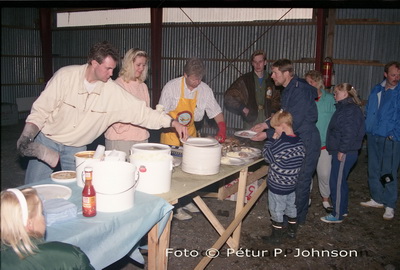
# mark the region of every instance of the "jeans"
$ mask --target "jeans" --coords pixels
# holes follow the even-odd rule
[[[285,215],[289,217],[290,218],[296,218],[297,214],[295,203],[295,196],[296,198],[295,192],[293,192],[287,195],[282,195],[276,194],[268,190],[268,201],[270,214],[273,221],[281,223],[283,222],[283,216]]]
[[[400,142],[388,140],[384,137],[367,134],[368,160],[368,182],[371,196],[373,200],[386,206],[395,209],[398,195],[398,183],[397,174],[400,163]],[[380,181],[381,174],[391,173],[394,179],[392,182],[385,184],[385,188]]]
[[[44,145],[59,153],[60,157],[60,164],[62,170],[69,170],[76,171],[75,156],[74,158],[75,153],[86,150],[86,146],[79,147],[67,146],[56,142],[48,138],[40,131],[34,141]],[[30,184],[35,183],[41,180],[49,178],[54,169],[42,161],[35,158],[29,161],[27,169],[25,176],[25,184]]]
[[[330,177],[330,185],[331,197],[333,209],[332,215],[341,220],[343,219],[343,215],[348,213],[348,192],[349,194],[347,179],[351,169],[357,161],[358,157],[358,152],[350,152],[344,155],[343,161],[339,161],[337,155],[337,151],[332,154],[332,165]]]

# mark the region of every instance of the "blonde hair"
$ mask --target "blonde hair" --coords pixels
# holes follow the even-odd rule
[[[339,84],[334,87],[334,91],[345,91],[349,94],[347,95],[352,98],[353,102],[359,106],[363,105],[357,94],[357,92],[356,90],[351,84],[347,83],[342,83],[340,84]]]
[[[122,61],[122,65],[121,69],[119,73],[119,76],[123,78],[124,81],[129,82],[130,80],[134,80],[138,79],[140,82],[144,82],[147,78],[148,70],[148,56],[146,52],[137,48],[133,49],[131,49],[127,51]],[[134,64],[133,64],[137,57],[145,57],[146,59],[146,64],[142,73],[140,77],[138,78],[134,78],[135,70]]]
[[[31,237],[40,239],[45,236],[38,232],[28,232],[22,219],[22,208],[17,197],[13,192],[5,190],[1,192],[1,239],[2,243],[11,247],[21,259],[28,255],[34,254],[37,250],[37,246],[32,242]],[[26,188],[28,189],[21,190],[26,200],[28,208],[28,220],[42,214],[42,203],[35,189],[31,188]]]
[[[318,86],[317,89],[323,89],[325,88],[323,80],[323,76],[322,76],[321,72],[320,72],[316,70],[310,70],[305,74],[304,78],[310,77],[312,80],[316,82]]]
[[[289,125],[287,126],[292,127],[293,121],[292,115],[287,111],[280,110],[273,115],[270,121],[271,126],[274,127],[284,124]]]

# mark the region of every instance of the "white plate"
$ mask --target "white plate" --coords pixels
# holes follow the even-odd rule
[[[238,158],[226,157],[222,157],[221,160],[221,164],[228,165],[234,165],[236,166],[245,164],[245,161],[242,159]]]
[[[256,132],[249,130],[243,130],[241,131],[236,131],[234,134],[235,136],[243,138],[251,138],[257,134]]]
[[[242,159],[250,159],[255,157],[259,155],[258,154],[246,152],[235,152],[231,151],[233,152],[229,152],[226,154],[228,157]]]
[[[70,188],[62,185],[52,184],[45,184],[43,185],[37,185],[32,187],[36,189],[38,193],[38,194],[42,200],[48,200],[58,198],[62,198],[67,200],[71,197],[72,193],[72,192]]]
[[[261,155],[261,151],[262,152],[260,149],[251,147],[241,147],[240,150],[242,152],[253,154],[257,156]]]
[[[188,138],[186,142],[184,142],[184,143],[189,145],[202,147],[207,146],[212,146],[218,144],[218,142],[216,139],[212,138],[206,138],[194,137],[190,137],[192,138]]]
[[[76,181],[76,172],[74,171],[59,171],[51,174],[51,178],[54,182],[63,183],[71,183]]]

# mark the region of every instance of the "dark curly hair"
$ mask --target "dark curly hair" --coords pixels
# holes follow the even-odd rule
[[[100,65],[106,57],[110,56],[117,64],[120,58],[118,50],[111,44],[107,41],[103,41],[95,44],[91,47],[88,57],[88,59],[87,63],[90,64],[92,60],[96,60]]]

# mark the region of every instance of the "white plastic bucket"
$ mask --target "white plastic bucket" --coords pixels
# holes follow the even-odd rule
[[[134,205],[134,195],[138,179],[138,175],[136,172],[136,167],[131,163],[119,161],[101,161],[93,165],[93,184],[96,191],[96,199],[97,211],[102,212],[117,212],[124,211],[133,207]]]
[[[162,193],[169,192],[171,185],[171,180],[173,164],[172,165],[173,158],[171,155],[166,153],[152,152],[146,151],[148,152],[143,152],[135,153],[130,156],[130,161],[137,169],[139,175],[139,179],[138,184],[136,189],[139,191],[150,194],[158,194]]]
[[[138,143],[140,144],[136,144],[132,145],[131,150],[131,154],[133,154],[141,152],[151,153],[152,152],[160,152],[168,154],[171,154],[171,147],[167,145],[163,144],[155,143]]]
[[[82,151],[75,154],[76,172],[77,184],[78,186],[83,188],[84,186],[84,168],[87,167],[93,167],[94,164],[101,161],[101,159],[100,158],[94,159],[93,156],[95,152],[96,151]]]

